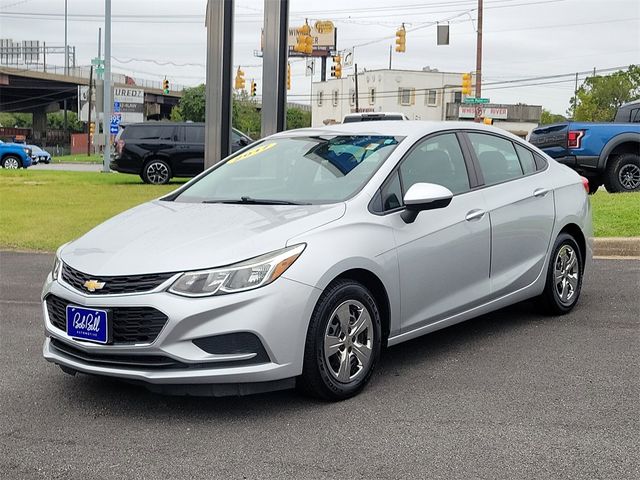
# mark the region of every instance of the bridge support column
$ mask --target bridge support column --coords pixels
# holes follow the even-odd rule
[[[33,111],[32,125],[33,139],[33,143],[43,147],[46,143],[47,119],[47,108],[43,107]]]

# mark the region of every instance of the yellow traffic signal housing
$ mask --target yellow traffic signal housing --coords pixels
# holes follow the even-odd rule
[[[245,84],[244,73],[241,69],[242,68],[238,67],[235,79],[234,86],[235,90],[240,90],[245,88]]]
[[[163,94],[167,95],[170,93],[169,82],[166,78],[163,81]]]
[[[92,121],[89,125],[89,131],[91,136],[93,136],[95,132],[95,123],[93,122]]]
[[[396,32],[396,46],[395,51],[401,53],[406,51],[406,31],[403,24],[403,26],[399,28]]]
[[[336,78],[341,78],[342,74],[341,55],[333,56],[333,60],[334,64],[331,68],[331,76],[335,77]]]
[[[287,65],[287,90],[290,90],[291,88],[291,67],[289,62]]]
[[[493,125],[493,119],[484,117],[483,122],[485,125]]]
[[[251,82],[250,91],[250,95],[254,97],[256,96],[257,92],[257,84],[256,82],[252,80]]]
[[[462,94],[466,95],[470,95],[472,92],[472,75],[469,73],[466,73],[462,74]]]
[[[297,29],[298,36],[297,38],[297,42],[293,49],[295,52],[302,53],[306,55],[311,55],[313,51],[313,39],[310,34],[311,32],[311,27],[306,23]]]

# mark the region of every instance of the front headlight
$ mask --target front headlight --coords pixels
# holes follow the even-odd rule
[[[260,256],[228,267],[183,273],[173,284],[168,291],[174,294],[191,297],[199,297],[239,292],[254,289],[271,283],[284,273],[295,261],[303,251],[306,245],[300,244]]]
[[[53,280],[57,280],[59,271],[61,266],[61,262],[58,256],[56,254],[54,261],[51,273],[52,277]]]

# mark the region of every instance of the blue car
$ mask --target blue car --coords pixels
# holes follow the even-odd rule
[[[43,149],[36,145],[27,145],[27,148],[31,148],[32,152],[31,156],[33,165],[35,165],[39,163],[43,163],[48,164],[51,162],[51,154]]]
[[[32,165],[32,150],[27,146],[23,144],[11,143],[5,143],[0,140],[0,166],[7,169],[27,168]]]

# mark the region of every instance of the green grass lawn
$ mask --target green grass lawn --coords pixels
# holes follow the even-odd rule
[[[591,202],[593,215],[594,233],[595,237],[640,237],[640,192],[626,193],[610,194],[600,189],[597,193],[591,196]]]
[[[46,251],[54,251],[62,244],[83,234],[96,225],[122,211],[167,193],[181,185],[185,180],[179,180],[163,186],[145,185],[136,175],[49,171],[27,170],[0,170],[0,249],[24,249]]]
[[[155,186],[143,184],[138,176],[113,173],[109,174],[76,172],[27,170],[0,170],[0,249],[24,249],[46,251],[54,251],[60,245],[83,234],[99,223],[129,208],[162,195],[178,187],[185,180],[178,180],[166,186]],[[640,193],[613,194],[600,191],[591,198],[596,237],[630,236],[640,236]]]
[[[103,161],[103,155],[95,155],[93,154],[89,156],[85,153],[81,154],[76,154],[60,156],[53,156],[53,163],[92,163],[101,164]]]

